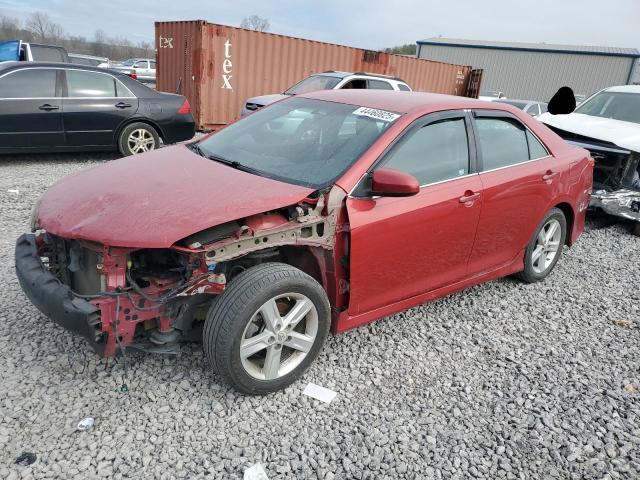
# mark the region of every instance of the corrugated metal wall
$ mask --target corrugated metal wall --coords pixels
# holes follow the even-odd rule
[[[414,90],[463,95],[471,69],[467,66],[455,65],[372,51],[207,23],[203,21],[156,22],[157,68],[157,90],[183,93],[189,98],[199,129],[228,123],[238,118],[244,100],[253,96],[280,92],[311,74],[328,70],[363,71],[397,76],[403,78]]]
[[[594,55],[523,51],[445,46],[423,44],[419,45],[421,58],[453,63],[471,64],[475,67],[484,69],[481,91],[490,90],[499,90],[511,98],[547,101],[562,86],[570,86],[576,94],[589,95],[605,87],[626,84],[632,63],[632,58]]]

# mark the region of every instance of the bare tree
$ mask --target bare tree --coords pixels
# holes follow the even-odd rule
[[[0,38],[8,40],[18,39],[20,35],[21,29],[21,24],[19,18],[13,18],[2,15],[0,15]]]
[[[57,40],[63,37],[64,33],[61,25],[53,22],[47,14],[40,12],[35,12],[28,17],[26,24],[26,29],[32,33],[35,40],[43,42],[48,41]]]
[[[128,39],[120,37],[109,37],[104,30],[97,30],[91,40],[75,35],[65,35],[61,26],[55,23],[45,14],[37,12],[28,17],[28,21],[23,24],[19,18],[13,18],[0,14],[0,41],[7,40],[21,40],[25,42],[33,42],[58,45],[66,48],[68,52],[106,57],[115,60],[122,60],[133,57],[153,58],[155,54],[153,42],[140,42],[135,45]]]
[[[241,28],[249,29],[261,32],[269,31],[270,25],[269,20],[265,18],[260,17],[257,15],[252,15],[243,19],[240,25]]]

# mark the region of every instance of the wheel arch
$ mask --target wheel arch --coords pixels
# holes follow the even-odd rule
[[[562,202],[555,205],[554,208],[558,208],[562,211],[565,217],[567,225],[567,232],[565,242],[566,245],[571,246],[572,242],[572,234],[574,226],[575,220],[575,213],[573,207],[567,202]]]
[[[118,146],[119,139],[122,132],[127,126],[136,123],[141,123],[146,124],[154,128],[157,132],[161,140],[164,141],[165,139],[165,135],[162,129],[157,123],[152,120],[145,117],[130,117],[122,122],[118,127],[115,132],[114,139],[114,143]]]

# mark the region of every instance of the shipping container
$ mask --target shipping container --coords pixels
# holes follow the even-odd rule
[[[309,75],[329,70],[384,74],[401,78],[409,84],[413,90],[458,95],[465,95],[474,91],[471,79],[471,67],[390,54],[309,40],[209,23],[202,20],[155,22],[155,38],[157,50],[157,71],[156,88],[161,91],[183,94],[189,99],[198,130],[206,130],[230,123],[238,118],[244,101],[253,96],[281,92]]]

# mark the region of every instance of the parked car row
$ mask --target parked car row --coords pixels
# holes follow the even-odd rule
[[[120,62],[114,62],[105,57],[100,57],[74,53],[68,53],[64,47],[51,45],[46,45],[23,42],[19,40],[0,42],[0,62],[11,61],[21,61],[32,62],[36,61],[70,63],[116,70],[144,83],[156,83],[156,63],[155,59],[139,58],[133,58]]]

